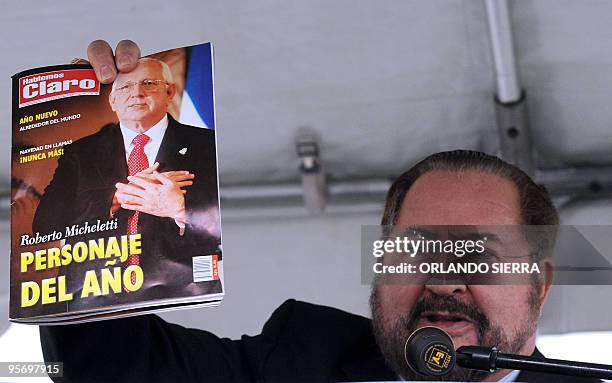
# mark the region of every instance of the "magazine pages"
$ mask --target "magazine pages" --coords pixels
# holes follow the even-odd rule
[[[206,44],[169,50],[140,59],[135,70],[120,74],[111,85],[103,85],[97,79],[94,71],[89,65],[61,65],[24,71],[13,76],[10,320],[17,322],[41,324],[61,324],[139,314],[145,312],[218,304],[223,296],[223,271],[216,152],[212,45]]]

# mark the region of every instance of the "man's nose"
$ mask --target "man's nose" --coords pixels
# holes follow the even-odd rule
[[[457,295],[464,294],[468,287],[464,284],[453,284],[449,283],[447,284],[442,281],[432,281],[431,278],[425,286],[425,289],[435,294],[440,295]]]
[[[143,85],[139,83],[134,83],[130,88],[130,95],[133,96],[143,96],[144,94],[144,92]]]
[[[428,278],[425,282],[425,289],[430,291],[433,293],[441,295],[449,295],[462,294],[467,291],[467,285],[465,279],[465,275],[457,274],[451,274],[434,273],[427,275]],[[446,267],[454,261],[454,255],[445,254],[441,260]]]

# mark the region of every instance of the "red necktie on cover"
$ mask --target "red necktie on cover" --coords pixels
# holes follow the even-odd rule
[[[144,151],[144,146],[151,138],[144,134],[138,134],[133,140],[134,147],[130,153],[128,160],[128,174],[131,176],[136,174],[149,167],[148,159]],[[139,212],[135,210],[128,218],[128,235],[135,234],[138,232],[138,226]],[[128,265],[139,265],[139,255],[130,255],[127,261]],[[135,284],[135,275],[131,274],[131,282]]]

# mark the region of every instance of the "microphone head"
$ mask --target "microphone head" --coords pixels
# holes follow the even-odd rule
[[[430,326],[420,328],[413,332],[406,341],[404,350],[406,363],[414,371],[423,375],[432,376],[442,376],[451,372],[455,365],[456,361],[456,355],[451,337],[446,332],[439,328]]]

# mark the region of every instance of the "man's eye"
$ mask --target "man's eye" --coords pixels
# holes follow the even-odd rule
[[[499,259],[496,252],[490,249],[486,249],[485,247],[485,250],[481,253],[479,255],[485,256],[486,259],[492,261],[499,261]]]
[[[155,82],[152,80],[144,80],[143,83],[143,85],[148,86],[150,86],[154,84]]]
[[[425,235],[420,231],[415,229],[409,229],[405,232],[405,236],[410,238],[417,239],[425,239]]]

